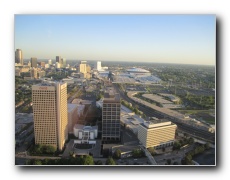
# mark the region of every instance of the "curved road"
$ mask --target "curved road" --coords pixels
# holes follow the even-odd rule
[[[200,137],[205,140],[209,141],[213,143],[215,143],[215,133],[211,133],[200,129],[195,128],[191,126],[186,125],[181,123],[176,123],[178,122],[174,123],[177,124],[179,130],[183,131],[189,134],[194,137]],[[152,111],[152,109],[147,107],[144,107],[139,104],[138,103],[139,109],[139,110],[143,112],[146,116],[151,117],[163,118],[160,116]],[[132,100],[124,94],[125,93],[121,91],[116,84],[113,84],[113,85],[116,90],[120,95],[122,99],[133,104],[137,104],[136,102]]]

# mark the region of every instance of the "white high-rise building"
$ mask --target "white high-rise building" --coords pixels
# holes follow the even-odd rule
[[[40,84],[34,85],[32,87],[32,98],[33,106],[34,126],[35,144],[47,145],[51,145],[61,150],[63,149],[65,142],[68,138],[68,123],[67,100],[67,83],[60,83],[49,81],[45,81]]]
[[[48,61],[48,64],[52,65],[52,60],[50,58]]]
[[[97,61],[96,68],[99,72],[101,69],[101,61]]]
[[[60,66],[61,68],[60,63],[56,62],[55,66],[56,68],[60,68]]]
[[[62,68],[66,68],[66,58],[62,58],[62,64],[63,62],[62,67]]]

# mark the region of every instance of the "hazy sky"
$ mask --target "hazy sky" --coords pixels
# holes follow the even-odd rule
[[[72,59],[77,60],[101,60],[151,62],[173,63],[194,64],[201,64],[214,65],[216,56],[216,17],[213,15],[15,15],[15,49],[22,49],[24,59],[28,59],[35,56],[39,59],[54,59],[58,55],[64,57],[68,60]]]

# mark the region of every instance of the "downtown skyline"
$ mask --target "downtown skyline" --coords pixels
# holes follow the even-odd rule
[[[60,55],[68,60],[74,60],[78,59],[83,60],[118,61],[137,62],[170,63],[185,64],[216,65],[216,19],[215,15],[15,15],[15,49],[22,49],[24,59],[29,59],[36,56],[39,59],[53,59],[56,55]]]

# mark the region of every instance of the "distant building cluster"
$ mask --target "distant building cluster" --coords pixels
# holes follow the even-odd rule
[[[55,67],[58,68],[66,68],[67,63],[66,65],[66,59],[61,57],[62,56],[56,56],[56,62]]]
[[[136,137],[138,144],[146,148],[152,147],[157,148],[172,146],[174,142],[177,125],[172,122],[176,121],[186,123],[204,129],[209,127],[197,122],[193,119],[183,116],[179,113],[168,108],[179,108],[174,103],[180,102],[179,98],[170,94],[162,93],[158,95],[147,94],[143,94],[143,97],[155,102],[160,103],[162,107],[157,106],[132,96],[137,93],[134,88],[130,87],[127,90],[133,90],[126,95],[135,102],[151,108],[158,114],[162,115],[164,119],[156,119],[147,121],[139,112],[136,114],[126,107],[121,104],[121,98],[119,93],[113,88],[112,83],[133,83],[156,84],[162,82],[159,78],[151,74],[150,71],[140,68],[131,68],[127,69],[122,72],[116,72],[108,71],[108,67],[102,67],[101,61],[97,61],[92,67],[85,61],[81,61],[70,68],[66,63],[66,59],[56,55],[55,64],[50,58],[47,62],[41,61],[39,63],[36,57],[32,57],[26,66],[23,61],[22,50],[16,48],[15,55],[15,76],[21,76],[22,74],[24,79],[40,79],[41,83],[32,86],[32,97],[35,144],[51,145],[62,151],[68,138],[68,135],[75,136],[74,144],[95,144],[100,133],[102,144],[120,143],[122,139],[121,127],[131,130]],[[101,109],[101,131],[98,124],[93,126],[82,124],[81,119],[87,114],[86,112],[93,103],[91,100],[85,100],[78,98],[73,99],[67,103],[67,84],[72,86],[79,85],[83,89],[85,93],[89,93],[102,86],[103,81],[103,89],[98,93],[103,93],[103,98],[96,102],[96,106]],[[69,68],[69,75],[59,81],[53,81],[52,78],[44,78],[47,69],[59,73],[65,73]],[[92,86],[86,87],[90,79]],[[124,146],[129,154],[131,153],[130,149]],[[161,97],[163,96],[171,100],[171,101]],[[91,77],[97,77],[94,79]]]

